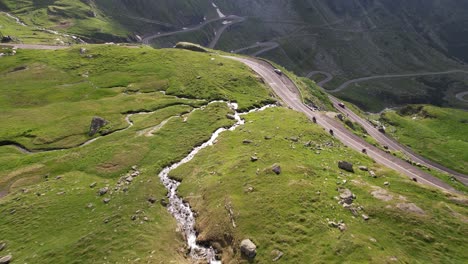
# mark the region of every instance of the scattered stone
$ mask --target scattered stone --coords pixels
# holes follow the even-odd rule
[[[232,114],[228,114],[225,116],[229,119],[234,120],[236,119],[234,115]]]
[[[8,255],[1,258],[0,259],[0,264],[9,264],[11,262],[12,258],[13,258],[11,254]]]
[[[56,178],[54,179],[58,180],[62,179],[62,176],[56,176]]]
[[[377,187],[377,190],[372,191],[371,194],[374,197],[380,200],[385,201],[389,201],[393,199],[393,195],[390,194],[385,190],[379,187]]]
[[[370,238],[369,240],[374,243],[375,243],[378,241],[374,238]]]
[[[386,186],[389,186],[391,184],[388,182],[384,182],[385,187]]]
[[[122,190],[124,192],[126,192],[130,189],[128,187],[124,187]]]
[[[294,142],[298,142],[299,140],[299,138],[297,137],[292,136],[294,137],[290,137],[290,140]]]
[[[89,185],[90,188],[94,188],[97,184],[98,183],[94,182]]]
[[[340,194],[339,197],[341,201],[341,203],[346,204],[352,204],[354,199],[355,199],[355,195],[348,189],[341,189],[339,190]]]
[[[202,77],[201,76],[197,76],[196,79],[201,79]]]
[[[374,171],[370,170],[369,173],[370,176],[374,178],[378,178],[377,177]]]
[[[398,262],[398,258],[394,256],[392,256],[391,258],[390,256],[390,261],[396,262],[397,260]]]
[[[249,239],[243,239],[240,245],[240,249],[243,255],[244,255],[248,258],[251,259],[255,258],[256,254],[256,245]]]
[[[0,243],[0,251],[1,251],[6,247],[6,243],[4,242],[2,243]]]
[[[58,191],[57,195],[62,195],[66,193],[63,191],[59,192]]]
[[[346,231],[347,230],[347,226],[343,223],[342,223],[338,225],[338,229],[342,232]]]
[[[143,216],[143,220],[147,222],[148,220],[149,222],[149,218],[145,216],[144,218]]]
[[[108,124],[108,121],[100,117],[95,116],[94,118],[93,116],[88,134],[89,136],[93,136],[103,127]]]
[[[272,138],[273,137],[266,135],[268,136],[264,136],[264,139],[267,140],[271,140]]]
[[[368,167],[364,166],[359,166],[358,168],[362,171],[368,171]]]
[[[106,194],[109,190],[109,188],[108,187],[104,187],[102,188],[98,191],[98,193],[101,197],[102,196]]]
[[[137,165],[134,165],[130,168],[135,171],[139,169],[138,168]]]
[[[281,172],[281,167],[279,165],[275,164],[272,166],[272,170],[275,174],[279,175]]]
[[[132,221],[135,221],[137,219],[137,215],[132,215],[131,218]]]
[[[424,210],[417,206],[413,203],[399,203],[395,206],[399,209],[404,211],[413,213],[417,214],[424,215],[426,214]]]
[[[250,144],[253,142],[250,140],[245,139],[244,141],[243,139],[243,144]]]
[[[343,170],[350,172],[354,172],[353,165],[352,163],[345,161],[339,161],[338,163],[338,167]]]
[[[328,224],[328,225],[332,227],[337,228],[341,231],[344,232],[347,228],[345,224],[341,221],[337,223],[333,221],[329,221]]]
[[[167,203],[166,198],[162,198],[160,201],[160,204],[164,207],[166,207],[168,205],[168,201]]]
[[[104,198],[103,201],[106,205],[107,204],[109,203],[111,199],[109,198]]]
[[[153,197],[150,197],[146,200],[152,204],[154,204],[157,200],[157,199]]]
[[[129,176],[125,178],[125,181],[131,183],[133,181],[133,177],[131,176]]]
[[[303,144],[305,145],[303,146],[307,147],[311,147],[312,143],[313,142],[309,141]]]
[[[87,50],[85,49],[87,48],[80,48],[80,53],[81,55],[85,54]]]
[[[109,223],[110,220],[106,218],[103,222],[106,224]]]
[[[94,206],[94,204],[92,203],[88,203],[86,207],[89,209],[92,209]]]
[[[361,215],[364,220],[366,221],[370,219],[368,215],[364,214]]]
[[[16,213],[16,209],[11,209],[10,212],[10,214],[15,214]]]
[[[249,186],[245,191],[246,193],[250,193],[254,191],[254,188],[251,186]]]
[[[251,156],[251,161],[253,162],[258,161],[258,157],[256,156]]]
[[[272,251],[271,254],[273,257],[272,261],[275,262],[279,260],[284,254],[282,251],[278,250],[276,250],[276,249]]]

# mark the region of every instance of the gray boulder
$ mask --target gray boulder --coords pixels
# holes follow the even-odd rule
[[[352,192],[348,189],[342,189],[340,190],[340,194],[339,196],[341,201],[346,204],[352,204],[355,197]]]
[[[88,134],[89,136],[93,136],[103,127],[108,124],[108,121],[100,117],[96,117],[98,116],[94,117],[93,116]]]
[[[345,161],[339,161],[338,163],[338,167],[343,170],[350,172],[354,172],[353,165],[352,163]]]
[[[0,264],[6,264],[10,263],[12,259],[12,255],[11,254],[6,256],[5,256],[1,258],[0,259]]]
[[[240,247],[241,253],[248,258],[251,259],[255,258],[256,254],[256,245],[249,239],[245,239],[241,241]]]
[[[272,167],[272,171],[276,174],[279,175],[281,172],[281,168],[278,164],[274,164]]]
[[[101,196],[106,194],[109,190],[109,188],[108,187],[104,187],[102,188],[98,191],[99,196],[100,195]]]
[[[369,170],[368,167],[364,166],[359,166],[358,168],[362,171],[368,171]]]

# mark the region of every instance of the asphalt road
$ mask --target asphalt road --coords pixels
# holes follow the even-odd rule
[[[316,116],[318,126],[322,126],[326,131],[333,130],[334,136],[338,139],[345,145],[359,152],[363,149],[367,149],[367,155],[377,162],[408,176],[411,179],[415,178],[420,183],[428,185],[445,191],[456,192],[453,187],[437,178],[413,166],[402,160],[384,152],[368,143],[361,138],[353,134],[340,123],[326,115],[326,113],[313,111],[303,104],[298,89],[290,79],[283,75],[281,76],[274,72],[274,67],[268,63],[260,60],[234,57],[227,57],[242,62],[259,74],[265,81],[282,100],[287,105],[292,109],[303,113],[311,119]]]
[[[397,141],[383,133],[379,132],[371,123],[364,119],[359,116],[349,109],[340,107],[337,103],[340,103],[339,99],[329,95],[330,100],[332,101],[335,108],[346,116],[352,121],[360,124],[366,130],[368,134],[376,140],[383,146],[388,146],[389,150],[398,151],[404,154],[410,159],[415,162],[425,166],[429,168],[441,171],[450,174],[456,178],[465,185],[468,185],[468,176],[445,167],[437,163],[431,161],[420,156],[407,147],[397,142]]]
[[[308,78],[310,78],[315,75],[320,74],[325,75],[326,77],[325,79],[319,82],[317,82],[317,85],[322,86],[329,82],[333,79],[333,75],[327,72],[321,71],[311,71],[313,72],[309,72],[306,76]]]
[[[468,102],[468,100],[467,99],[463,99],[468,95],[468,91],[464,92],[463,92],[456,94],[456,98],[461,101],[466,102]]]
[[[228,16],[231,18],[227,20],[224,20],[230,22],[225,24],[217,30],[213,39],[207,47],[213,49],[214,49],[225,30],[235,24],[243,22],[246,20],[244,17],[232,16]]]
[[[231,24],[235,22],[236,23],[244,21],[245,19],[241,17],[233,15],[231,15],[224,17],[220,17],[213,19],[207,20],[200,24],[188,27],[184,29],[174,31],[165,33],[155,34],[150,35],[143,37],[142,42],[144,44],[150,44],[151,41],[158,38],[165,37],[177,34],[189,32],[194,31],[196,31],[202,28],[206,25],[217,21],[233,21]],[[217,38],[219,39],[219,35]],[[213,44],[216,45],[216,43]]]
[[[277,42],[271,41],[267,41],[269,42],[260,42],[250,46],[239,49],[233,51],[233,53],[237,53],[236,54],[245,50],[253,49],[259,47],[264,47],[264,48],[255,52],[250,54],[250,56],[257,56],[270,50],[272,50],[280,46],[279,45]]]
[[[364,81],[367,81],[375,79],[397,78],[407,77],[428,76],[437,75],[441,75],[455,73],[468,73],[468,71],[454,69],[456,70],[450,70],[438,72],[424,72],[418,73],[404,74],[382,75],[378,75],[366,77],[350,80],[342,84],[337,88],[332,90],[326,90],[329,92],[337,92],[341,91],[345,89],[350,85],[356,83]]]

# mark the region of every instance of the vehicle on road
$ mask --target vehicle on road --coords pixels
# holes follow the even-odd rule
[[[344,103],[340,102],[339,101],[338,105],[343,108],[345,108],[345,107]]]
[[[334,131],[331,129],[330,128],[329,133],[333,136],[334,135]]]
[[[363,147],[362,152],[363,154],[367,154],[367,150],[364,148]]]
[[[274,71],[276,73],[279,75],[282,75],[282,71],[279,69],[275,68]]]

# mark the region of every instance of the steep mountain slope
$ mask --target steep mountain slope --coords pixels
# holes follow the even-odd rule
[[[0,211],[4,217],[0,218],[1,243],[7,243],[1,255],[11,254],[17,262],[86,263],[111,262],[189,263],[192,259],[181,230],[167,210],[167,192],[157,176],[162,169],[186,157],[193,149],[212,138],[220,128],[231,127],[237,120],[234,111],[242,112],[276,101],[261,79],[242,64],[214,54],[172,49],[131,48],[112,45],[89,45],[54,51],[17,50],[16,55],[3,57],[0,67],[0,104],[5,125],[0,131]],[[282,254],[282,262],[297,263],[312,258],[335,263],[344,261],[415,260],[462,261],[468,257],[463,247],[466,243],[466,199],[463,195],[443,193],[422,185],[376,164],[367,156],[346,148],[334,138],[300,114],[284,107],[275,106],[261,111],[242,115],[247,121],[222,134],[190,161],[170,172],[170,178],[183,180],[178,193],[196,210],[196,228],[200,245],[212,245],[225,263],[246,261],[239,249],[240,240],[250,237],[258,246],[255,262],[268,262]],[[341,171],[336,164],[340,159],[355,163],[354,173]],[[312,93],[303,95],[314,101],[317,87],[311,84]],[[236,110],[226,100],[236,101],[239,106]],[[361,169],[356,166],[365,166],[376,175]],[[350,205],[342,206],[344,198]]]

